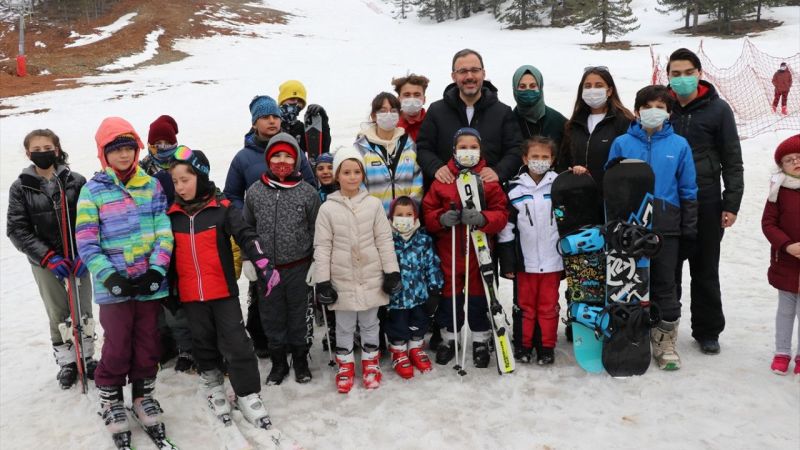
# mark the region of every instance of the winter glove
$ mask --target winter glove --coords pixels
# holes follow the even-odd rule
[[[155,294],[159,290],[164,277],[161,273],[154,269],[148,269],[144,274],[136,278],[134,282],[138,287],[138,294],[144,296]]]
[[[242,261],[242,273],[248,281],[253,282],[258,281],[258,275],[255,266],[248,260]]]
[[[394,272],[390,273],[384,273],[384,277],[382,285],[382,289],[386,294],[392,295],[401,291],[402,287],[402,283],[401,276],[399,272]]]
[[[307,273],[305,281],[308,286],[314,286],[315,284],[314,276],[315,266],[314,262],[312,261],[309,267],[309,269]]]
[[[70,277],[71,269],[70,261],[58,255],[51,251],[45,259],[45,267],[49,270],[60,280]]]
[[[452,227],[458,225],[461,221],[461,215],[460,211],[456,210],[449,210],[440,216],[439,221],[444,227]]]
[[[325,281],[316,285],[317,297],[320,304],[327,306],[334,304],[338,299],[338,293],[334,290],[330,281]]]
[[[327,119],[327,114],[323,107],[317,104],[309,104],[306,110],[305,117],[305,121],[307,125],[310,124],[312,118],[317,115],[321,116],[324,120]]]
[[[462,223],[479,228],[483,227],[488,222],[481,212],[475,209],[471,208],[467,208],[462,211],[461,218]]]
[[[681,237],[679,241],[679,251],[678,253],[679,261],[683,261],[688,259],[695,255],[696,249],[696,239],[693,239],[685,237]]]
[[[430,317],[434,315],[436,311],[441,300],[441,296],[439,292],[431,290],[428,293],[428,300],[424,303],[423,307],[426,314]]]
[[[280,282],[280,277],[278,271],[274,269],[274,266],[270,263],[268,259],[264,257],[256,260],[254,263],[258,270],[257,271],[258,278],[265,283],[264,296],[267,297],[269,296],[273,287]]]
[[[177,313],[180,307],[180,303],[177,296],[170,295],[170,296],[165,297],[161,300],[161,304],[172,313],[173,317]]]
[[[103,284],[106,288],[113,296],[126,298],[136,296],[138,287],[127,278],[117,273],[113,273]]]
[[[77,258],[73,263],[72,268],[72,272],[75,277],[80,278],[84,277],[88,271],[87,267],[83,263],[81,258]]]

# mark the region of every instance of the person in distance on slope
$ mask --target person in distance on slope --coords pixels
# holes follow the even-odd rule
[[[653,169],[655,176],[653,230],[662,234],[661,250],[650,261],[650,289],[651,309],[657,309],[660,320],[651,331],[652,354],[659,367],[664,370],[678,370],[682,364],[676,349],[681,306],[676,294],[674,274],[680,258],[680,251],[692,248],[697,235],[697,189],[695,167],[687,140],[676,134],[668,121],[674,102],[667,87],[652,84],[637,92],[634,108],[637,120],[631,124],[628,133],[614,140],[609,153],[609,165],[617,163],[622,159],[630,158],[646,161]]]
[[[788,114],[787,105],[788,96],[792,85],[792,77],[791,72],[786,62],[782,62],[778,70],[773,76],[772,83],[775,89],[774,94],[774,98],[772,104],[772,111],[776,112],[779,100],[781,104],[781,114],[786,115]]]
[[[778,290],[778,304],[775,323],[775,353],[771,367],[772,371],[780,375],[785,375],[788,371],[791,358],[792,333],[795,321],[800,325],[800,213],[800,135],[796,134],[783,141],[776,149],[774,159],[780,170],[771,180],[769,195],[762,215],[762,230],[771,245],[771,254],[768,276],[769,283]],[[798,353],[795,357],[794,375],[800,375],[800,331],[798,331]]]
[[[78,279],[80,283],[72,287],[73,295],[80,298],[84,335],[81,346],[88,378],[93,379],[97,361],[92,359],[94,352],[94,323],[92,311],[92,290],[89,272],[74,248],[74,227],[78,197],[82,186],[87,182],[83,176],[69,169],[67,153],[61,148],[59,137],[49,129],[32,130],[24,139],[25,154],[33,164],[25,168],[12,185],[9,192],[7,218],[7,234],[15,248],[24,253],[27,257],[48,316],[54,356],[59,368],[57,379],[62,389],[68,389],[77,381],[78,371],[72,334],[66,325],[66,321],[71,318],[70,299],[64,281],[73,282]]]
[[[466,226],[474,227],[488,234],[489,239],[504,228],[508,220],[507,199],[498,181],[483,181],[484,198],[480,199],[481,210],[463,207],[456,182],[446,183],[435,179],[423,200],[423,212],[426,228],[436,239],[436,245],[445,279],[442,294],[447,299],[440,303],[435,319],[441,330],[442,341],[436,352],[436,364],[445,365],[454,357],[456,328],[460,330],[464,322],[463,311],[465,294],[469,303],[467,320],[472,334],[474,367],[487,368],[490,359],[488,342],[491,338],[491,324],[488,317],[488,305],[478,267],[476,251],[471,251],[469,273],[466,273],[465,254],[468,236]],[[455,134],[453,141],[453,157],[446,163],[454,180],[464,169],[478,175],[487,164],[482,155],[481,139],[478,131],[472,128],[461,128]],[[454,291],[457,297],[457,322],[454,329],[451,297]],[[452,255],[451,242],[453,227],[455,227],[456,255]],[[465,280],[469,277],[469,292],[464,292]],[[456,270],[453,275],[451,263],[454,259]],[[455,274],[455,287],[451,284]]]

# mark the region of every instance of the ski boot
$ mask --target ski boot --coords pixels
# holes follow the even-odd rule
[[[217,369],[206,371],[200,373],[201,381],[201,387],[206,390],[207,396],[208,406],[224,425],[228,426],[232,424],[232,420],[230,415],[231,411],[231,407],[226,394],[224,386],[224,378],[222,372]]]
[[[126,410],[123,401],[123,395],[122,386],[97,386],[99,393],[99,409],[98,414],[103,420],[107,430],[111,433],[115,446],[119,449],[129,449],[131,446],[131,433]]]
[[[133,403],[131,409],[141,423],[146,429],[149,434],[152,428],[160,428],[162,433],[164,427],[161,421],[161,413],[163,412],[158,401],[153,396],[156,378],[152,377],[146,379],[133,381],[132,390]]]
[[[72,345],[69,343],[64,343],[53,347],[54,355],[56,362],[60,368],[56,378],[58,381],[61,388],[65,390],[70,388],[76,383],[78,374],[75,356]]]
[[[98,361],[94,359],[87,359],[85,368],[86,370],[86,375],[88,379],[93,380],[94,380],[94,374],[98,365]]]
[[[237,397],[236,401],[237,407],[242,413],[246,420],[256,427],[268,430],[272,427],[272,423],[261,398],[257,392],[243,397]]]
[[[547,347],[542,347],[540,351],[537,352],[537,365],[550,365],[554,364],[554,349]]]
[[[664,370],[676,370],[680,369],[680,358],[675,348],[677,339],[679,321],[669,322],[661,320],[651,331],[652,354],[659,367]]]
[[[353,386],[355,375],[355,367],[353,351],[344,349],[337,349],[336,360],[338,364],[338,371],[335,378],[337,389],[339,393],[349,393]]]
[[[489,347],[487,342],[479,341],[473,341],[473,363],[476,368],[487,368],[490,360]]]
[[[174,370],[178,372],[189,373],[193,373],[195,370],[195,361],[191,353],[183,351],[180,351],[177,357],[175,365]]]
[[[439,345],[436,351],[435,362],[440,365],[446,365],[454,358],[455,354],[455,342],[452,338],[448,340],[442,340]]]
[[[362,381],[366,389],[377,389],[380,385],[382,375],[380,367],[380,351],[375,346],[369,345],[365,345],[361,355],[362,375]]]
[[[430,372],[432,368],[431,362],[428,356],[423,349],[423,339],[411,340],[409,344],[409,357],[414,367],[421,372]]]
[[[529,347],[518,347],[520,348],[515,348],[514,355],[515,360],[526,364],[530,363],[533,359],[533,348]]]
[[[287,356],[285,350],[282,348],[273,348],[269,350],[272,363],[272,367],[266,381],[266,385],[270,386],[273,385],[280,385],[288,374],[290,369],[287,360]]]
[[[414,368],[409,359],[408,356],[405,343],[400,344],[392,344],[388,347],[392,357],[392,366],[397,374],[404,379],[409,379],[414,377]]]
[[[312,375],[308,363],[308,349],[304,344],[303,346],[294,347],[292,354],[292,365],[294,370],[296,383],[304,384],[310,382],[312,378]]]

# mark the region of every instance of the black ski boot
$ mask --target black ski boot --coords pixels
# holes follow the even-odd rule
[[[531,362],[533,358],[533,348],[520,347],[516,348],[515,346],[514,356],[515,360],[519,361],[519,362],[527,364]]]
[[[473,342],[473,363],[476,368],[487,368],[489,364],[490,359],[489,348],[488,343],[484,342]]]
[[[78,374],[77,363],[73,362],[61,366],[59,371],[57,375],[57,379],[61,388],[65,390],[70,388],[76,383]]]
[[[294,369],[295,378],[296,382],[303,384],[311,381],[312,375],[308,363],[308,351],[306,346],[302,346],[293,348],[292,357],[292,365]]]
[[[441,331],[437,325],[433,324],[431,331],[431,336],[429,340],[429,349],[438,349],[442,341]]]
[[[441,341],[436,351],[435,362],[440,365],[446,365],[454,358],[455,354],[455,343],[453,340]]]
[[[285,349],[281,348],[273,348],[269,350],[272,362],[272,367],[266,381],[266,385],[280,385],[288,374],[290,370]]]
[[[550,365],[554,364],[554,349],[552,348],[542,347],[540,351],[537,352],[537,365]]]
[[[94,380],[94,374],[98,364],[98,361],[94,359],[90,358],[86,360],[86,364],[85,366],[87,378],[90,380]]]

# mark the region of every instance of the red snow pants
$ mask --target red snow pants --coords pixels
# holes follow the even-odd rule
[[[534,325],[538,322],[542,335],[542,346],[546,348],[556,348],[559,308],[558,302],[559,294],[558,290],[561,277],[561,272],[543,273],[534,273],[516,272],[518,306],[522,312],[522,345],[526,348],[533,348]]]

